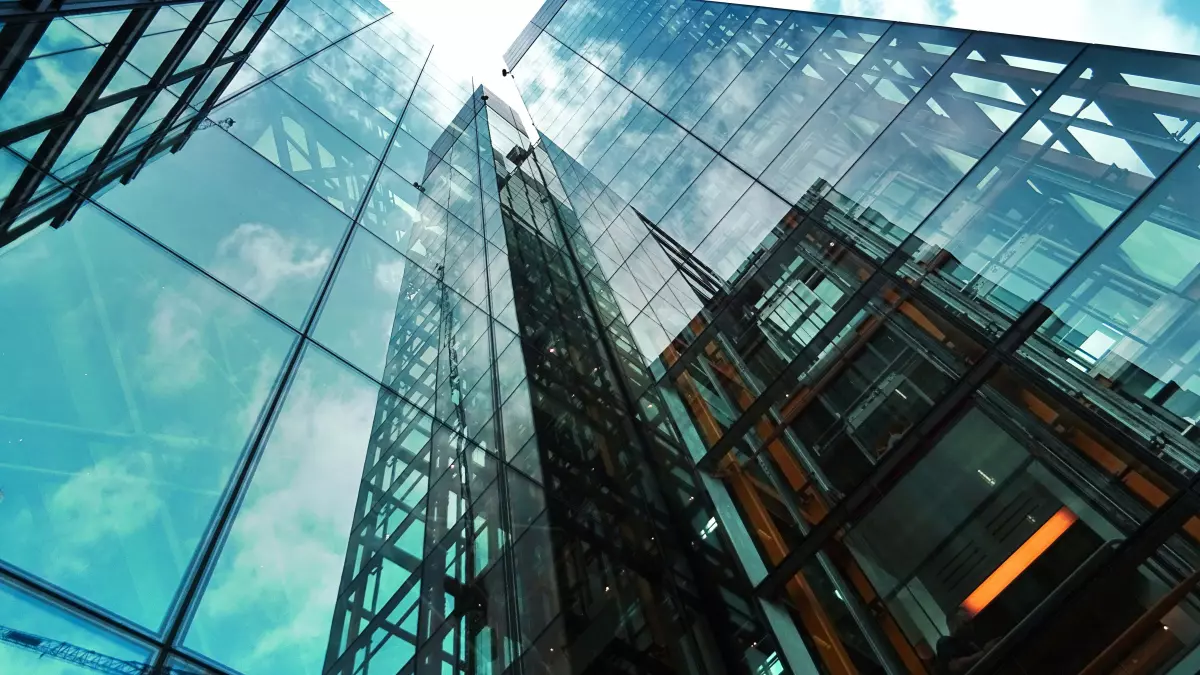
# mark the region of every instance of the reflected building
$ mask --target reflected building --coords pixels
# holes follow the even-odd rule
[[[1195,438],[1195,299],[1190,289],[1200,266],[1198,212],[1181,186],[1197,177],[1194,116],[1200,61],[1182,56],[778,9],[677,0],[555,1],[545,3],[505,56],[579,229],[567,242],[594,298],[607,344],[629,346],[630,364],[619,369],[643,434],[675,456],[715,518],[696,529],[730,550],[733,571],[753,588],[750,620],[763,627],[779,672],[944,672],[952,659],[958,672],[1193,672],[1197,658]],[[735,658],[722,664],[730,671],[775,672]]]
[[[61,3],[1,10],[0,373],[0,671],[30,673],[769,675],[788,673],[1195,673],[1200,655],[1196,432],[1200,205],[1194,204],[1200,60],[1189,57],[814,13],[689,0],[549,0],[505,55],[522,100],[501,100],[375,0]]]

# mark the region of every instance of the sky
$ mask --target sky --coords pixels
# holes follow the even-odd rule
[[[1196,54],[1200,54],[1200,0],[762,0],[739,3],[809,10],[1017,34]],[[516,98],[511,81],[501,77],[502,54],[541,5],[541,0],[382,0],[418,30],[441,47],[451,47],[452,54],[440,51],[439,58],[451,58],[505,98]]]
[[[502,77],[501,71],[505,66],[502,55],[541,6],[543,0],[381,0],[408,24],[434,43],[434,53],[439,62],[450,64],[473,76],[519,111],[524,112],[524,106],[517,103],[519,96],[511,78]]]

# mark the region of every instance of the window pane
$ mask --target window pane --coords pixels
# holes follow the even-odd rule
[[[737,5],[730,5],[690,52],[679,66],[653,95],[650,102],[661,110],[673,110],[675,105],[704,72],[752,14],[754,8]],[[689,126],[686,122],[680,121],[685,126]]]
[[[429,196],[420,192],[407,181],[386,168],[381,171],[362,218],[362,224],[375,233],[388,244],[431,273],[436,273],[437,269],[444,261],[449,214],[435,203]]]
[[[967,35],[963,32],[917,26],[898,25],[892,27],[858,64],[853,71],[787,145],[762,176],[763,181],[792,202],[796,202],[819,180],[834,185],[938,70]]]
[[[322,308],[314,335],[317,340],[373,377],[385,382],[400,381],[400,393],[423,405],[432,398],[438,345],[438,328],[442,288],[433,276],[395,251],[366,231],[358,229],[338,270],[333,287]]]
[[[661,220],[673,204],[716,155],[692,136],[686,135],[680,144],[638,193],[631,203],[655,224]]]
[[[771,161],[847,76],[889,27],[888,23],[840,17],[829,26],[737,132],[725,147],[724,155],[754,175],[760,175]]]
[[[22,648],[20,644],[36,645],[39,640],[58,641],[128,663],[132,673],[136,667],[148,662],[152,656],[146,648],[124,640],[82,620],[9,586],[0,584],[0,616],[4,616],[4,628],[8,630],[5,643],[0,644],[0,663],[4,664],[6,671],[23,675],[92,675],[97,672],[88,667],[46,656],[31,648]],[[46,644],[39,647],[52,648],[54,644]]]
[[[670,44],[652,64],[646,74],[634,87],[634,91],[644,99],[650,99],[663,83],[687,56],[700,40],[720,17],[723,6],[718,4],[710,5],[697,5],[687,27],[675,35],[669,36]]]
[[[181,29],[169,32],[144,36],[135,45],[128,58],[128,62],[137,67],[142,73],[154,74],[182,33]]]
[[[365,101],[327,72],[311,62],[305,62],[275,78],[279,85],[301,102],[373,155],[381,157],[394,125],[370,106]],[[372,76],[359,66],[365,76]]]
[[[721,157],[716,157],[676,202],[658,225],[680,244],[692,251],[749,187],[753,179]],[[661,180],[657,174],[652,181]],[[685,142],[681,149],[689,145]]]
[[[207,271],[298,328],[302,324],[348,222],[345,216],[262,160],[243,145],[216,128],[201,133],[179,153],[163,155],[140,172],[137,180],[106,192],[100,202]]]
[[[134,103],[130,100],[88,114],[71,137],[59,158],[55,161],[52,173],[61,179],[65,179],[86,168],[102,145],[106,142],[120,121]]]
[[[413,570],[403,568],[409,559],[419,558],[422,527],[412,530],[408,512],[422,507],[420,475],[427,471],[432,421],[312,345],[302,357],[210,579],[184,644],[245,673],[321,673],[331,630],[343,636],[342,620],[352,619],[356,636],[358,618],[342,616],[356,603],[349,595],[339,595],[344,570],[352,574],[359,608],[382,615]],[[388,564],[381,564],[381,542],[389,542],[398,555]],[[371,495],[391,494],[396,498],[370,500]]]
[[[773,36],[769,44],[759,51],[730,85],[704,114],[693,130],[701,137],[716,147],[722,147],[762,102],[780,81],[797,63],[829,23],[830,17],[793,11],[787,18]]]
[[[376,76],[373,72],[346,53],[337,45],[324,50],[313,58],[319,65],[387,117],[393,127],[399,120],[405,104],[405,97]]]
[[[74,25],[102,44],[106,44],[113,38],[128,15],[128,11],[112,12],[80,15],[70,17],[69,21]],[[160,16],[156,15],[156,22]],[[155,25],[152,20],[151,27]]]
[[[1079,379],[1078,390],[1110,402],[1096,407],[1121,412],[1122,420],[1145,418],[1148,412],[1168,422],[1179,445],[1190,450],[1191,457],[1178,457],[1166,448],[1168,462],[1187,466],[1189,475],[1200,462],[1192,441],[1182,437],[1200,418],[1200,349],[1200,316],[1194,291],[1200,259],[1200,205],[1195,189],[1200,173],[1195,149],[1091,251],[1075,270],[1042,302],[1055,314],[1042,327],[1031,349],[1022,350],[1023,355],[1039,364],[1039,370],[1054,362],[1068,383]],[[1144,428],[1160,434],[1165,425],[1143,422]]]
[[[780,222],[789,212],[789,206],[759,183],[754,183],[745,194],[705,239],[695,251],[697,257],[710,267],[718,276],[727,281],[732,281],[736,274],[773,229],[779,226],[793,226],[794,221]]]
[[[11,85],[0,100],[0,130],[6,130],[62,111],[99,58],[102,48],[93,48],[69,52],[27,61],[21,65]]]
[[[59,18],[51,21],[42,37],[34,47],[29,58],[35,58],[74,49],[79,49],[99,44],[83,31],[73,25],[66,19]]]
[[[430,151],[403,130],[397,130],[384,162],[407,180],[420,182],[424,178],[425,170],[430,158]]]
[[[216,119],[229,117],[235,120],[232,133],[285,171],[351,216],[378,161],[335,129],[286,94],[273,83],[264,83],[218,109]]]
[[[310,24],[326,38],[334,42],[350,32],[343,26],[309,0],[290,0],[288,7],[295,12],[303,19]]]
[[[380,54],[363,40],[360,33],[352,36],[339,43],[340,47],[356,60],[402,95],[406,96],[411,92],[417,78],[414,71],[411,75],[408,69],[401,70],[401,66],[408,67],[410,63],[406,58],[395,64]],[[419,72],[419,67],[415,67],[411,70]]]
[[[915,256],[923,261],[938,247],[951,255],[937,273],[941,279],[1007,316],[1014,316],[1038,298],[1135,201],[1195,137],[1180,134],[1186,109],[1197,104],[1200,69],[1188,59],[1155,54],[1128,54],[1124,52],[1090,47],[1062,78],[1071,88],[1054,100],[1043,101],[1041,115],[1014,126],[987,159],[968,176],[916,233],[924,244]],[[892,221],[909,222],[895,216],[899,208],[873,206]],[[1167,73],[1171,79],[1157,79]]]
[[[275,33],[302,54],[311,54],[331,43],[328,39],[299,17],[289,8],[285,8],[272,25],[270,31]]]
[[[85,207],[61,229],[43,231],[0,254],[0,312],[9,319],[0,335],[0,368],[10,385],[0,390],[0,433],[6,448],[5,510],[17,516],[0,520],[0,557],[147,627],[157,629],[236,462],[245,447],[293,339],[293,333],[92,207]]]
[[[426,147],[432,147],[438,140],[444,130],[444,125],[439,125],[415,107],[410,105],[405,112],[400,128],[415,138]]]
[[[273,31],[268,32],[258,44],[248,58],[246,64],[263,73],[269,75],[273,74],[303,59],[303,54]]]

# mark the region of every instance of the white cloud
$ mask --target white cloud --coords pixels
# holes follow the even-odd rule
[[[279,418],[207,592],[203,596],[195,628],[210,644],[206,651],[247,672],[282,672],[278,666],[286,663],[319,668],[330,626],[376,403],[376,389],[340,367],[331,378],[329,366],[302,367]],[[249,630],[255,637],[242,640]]]
[[[404,258],[397,258],[391,261],[378,263],[375,267],[374,281],[378,289],[389,294],[396,294],[402,285],[405,271],[409,263]],[[389,315],[389,329],[391,318]]]
[[[127,451],[121,454],[100,459],[95,465],[76,474],[62,484],[49,496],[47,510],[55,515],[56,530],[54,534],[57,554],[51,561],[54,577],[60,572],[86,573],[89,558],[83,554],[87,547],[141,533],[150,522],[157,518],[164,505],[155,487],[155,473],[151,453]]]
[[[258,302],[265,302],[282,286],[293,282],[320,278],[332,259],[331,249],[298,239],[285,236],[273,227],[258,223],[243,223],[217,244],[213,273]]]
[[[935,24],[940,23],[944,16],[936,7],[938,3],[933,0],[842,0],[839,12],[846,15],[866,17],[885,17],[890,20],[927,24]]]
[[[198,384],[206,377],[204,366],[207,355],[201,329],[208,323],[204,310],[191,294],[171,288],[165,288],[155,296],[153,309],[147,328],[147,349],[141,356],[142,381],[147,389],[158,394],[177,394]]]

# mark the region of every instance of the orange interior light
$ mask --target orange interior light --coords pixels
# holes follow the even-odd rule
[[[1066,507],[1062,507],[977,587],[963,602],[961,606],[973,616],[983,609],[990,603],[1055,542],[1079,517]]]

